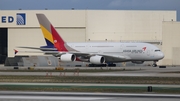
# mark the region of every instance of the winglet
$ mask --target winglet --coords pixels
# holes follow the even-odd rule
[[[19,51],[14,49],[14,54],[16,55],[18,52]]]

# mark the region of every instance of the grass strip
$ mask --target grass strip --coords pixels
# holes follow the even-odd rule
[[[99,76],[47,76],[49,77],[43,76],[0,76],[0,82],[14,82],[31,83],[103,83],[120,84],[168,84],[175,85],[180,84],[180,77],[119,77]]]

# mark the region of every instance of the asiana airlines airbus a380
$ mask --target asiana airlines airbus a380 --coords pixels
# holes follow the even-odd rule
[[[93,42],[73,43],[68,43],[64,41],[62,37],[58,33],[50,22],[46,17],[44,14],[36,14],[43,34],[47,45],[45,46],[41,46],[40,48],[30,47],[20,47],[23,48],[38,49],[42,50],[45,54],[51,54],[57,57],[63,62],[70,62],[77,61],[88,62],[91,64],[88,66],[94,66],[104,64],[108,64],[108,66],[115,66],[114,62],[115,63],[123,62],[127,62],[131,61],[133,63],[141,64],[145,61],[153,61],[153,66],[157,66],[156,62],[164,58],[164,56],[160,49],[153,45],[148,43],[133,43],[113,42]]]

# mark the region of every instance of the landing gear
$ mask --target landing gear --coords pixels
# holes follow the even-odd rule
[[[116,64],[108,64],[108,67],[116,67]]]
[[[112,64],[114,63],[110,64],[90,64],[87,66],[92,67],[116,67],[116,64]]]
[[[157,67],[157,64],[154,64],[151,66],[156,67]]]
[[[156,67],[157,67],[157,66],[156,62],[158,61],[154,61],[153,65],[151,66]]]
[[[90,64],[87,66],[92,67],[106,67],[106,64]]]

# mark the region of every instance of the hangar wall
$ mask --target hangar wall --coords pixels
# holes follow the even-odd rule
[[[87,39],[96,40],[105,40],[105,39],[114,41],[125,40],[137,40],[139,41],[144,40],[149,41],[147,40],[154,41],[158,41],[162,40],[162,21],[172,21],[170,20],[176,21],[176,12],[174,11],[132,11],[134,10],[126,11],[128,10],[124,11],[115,10],[109,11],[106,10],[102,11],[95,11],[89,10],[91,11],[87,11],[87,22],[86,27],[87,35]]]
[[[1,20],[0,26],[1,27],[32,27],[39,27],[39,24],[36,15],[36,13],[42,13],[46,15],[48,19],[52,22],[54,26],[59,27],[85,27],[85,10],[0,10],[0,17],[4,16],[7,18],[4,18],[5,22],[3,23]],[[16,24],[17,14],[19,13],[25,13],[26,15],[26,24],[24,25],[18,25]],[[14,19],[14,21],[10,22],[8,22],[8,17],[13,17]],[[0,19],[2,20],[3,18]]]
[[[162,60],[162,64],[165,65],[180,65],[180,53],[179,55],[180,49],[180,39],[179,41],[180,35],[179,36],[180,32],[180,22],[176,22],[173,21],[169,22],[163,22],[162,31],[163,35],[162,39],[163,37],[162,44],[163,42],[162,46],[162,50],[165,55],[164,59]]]

